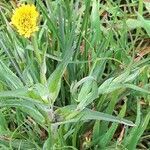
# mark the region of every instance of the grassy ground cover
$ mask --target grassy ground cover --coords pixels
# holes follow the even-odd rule
[[[47,0],[1,0],[0,3],[0,149],[3,150],[60,150],[121,150],[150,149],[150,82],[150,38],[150,2],[146,0]],[[36,11],[39,15],[31,12],[29,16],[23,15],[30,10],[25,8],[23,13],[19,12],[17,19],[13,22],[12,16],[15,14],[15,9],[24,6],[27,6],[35,6]],[[21,22],[17,26],[24,24],[24,30],[18,30],[14,23],[17,20]],[[18,19],[19,18],[26,18],[23,22]],[[31,30],[31,26],[36,27]]]

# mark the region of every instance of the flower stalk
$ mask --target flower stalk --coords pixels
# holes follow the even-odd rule
[[[31,38],[32,44],[34,49],[34,53],[38,63],[40,67],[40,79],[42,84],[45,84],[46,82],[46,75],[45,77],[46,71],[46,67],[45,69],[46,63],[45,56],[44,54],[42,58],[42,54],[41,56],[40,51],[38,47],[37,36],[35,33]]]

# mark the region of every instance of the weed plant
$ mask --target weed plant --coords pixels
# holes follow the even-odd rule
[[[3,150],[60,150],[121,150],[150,149],[150,85],[149,81],[150,77],[150,42],[149,38],[150,34],[150,3],[145,0],[52,0],[1,0],[0,3],[0,149]],[[26,38],[20,35],[12,24],[11,19],[13,12],[21,4],[34,4],[39,13],[38,22],[38,31],[32,34],[30,38]]]

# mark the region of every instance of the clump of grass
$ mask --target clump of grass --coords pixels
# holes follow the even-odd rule
[[[148,15],[149,17],[149,3],[141,1],[123,1],[119,0],[114,2],[110,0],[101,2],[96,0],[83,0],[71,1],[67,0],[57,1],[44,1],[40,0],[34,1],[27,0],[21,1],[8,1],[2,0],[0,3],[0,148],[3,149],[89,149],[127,149],[131,150],[136,149],[148,149],[150,145],[149,141],[149,128],[150,113],[149,106],[150,92],[149,77],[150,73],[149,64],[149,37],[150,33]],[[12,12],[23,3],[28,4],[34,4],[40,15],[39,20],[39,30],[27,38],[20,35],[11,23]]]

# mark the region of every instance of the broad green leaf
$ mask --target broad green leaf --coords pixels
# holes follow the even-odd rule
[[[39,111],[37,111],[36,105],[39,105],[34,102],[27,100],[23,100],[19,99],[21,100],[13,99],[0,99],[0,108],[7,107],[16,107],[18,108],[32,117],[37,121],[40,123],[44,123],[45,122],[45,118],[43,117]]]
[[[99,94],[103,94],[110,93],[120,88],[122,88],[122,84],[118,82],[113,82],[114,78],[109,78],[111,79],[107,79],[103,84],[102,82],[102,86],[101,84],[99,88],[98,87],[98,92]]]
[[[86,81],[90,82],[90,80],[94,80],[94,78],[90,76],[88,76],[82,79],[76,83],[74,83],[71,85],[71,89],[70,90],[72,94],[77,91],[77,90],[79,87],[80,86],[86,82],[88,82]],[[85,88],[86,87],[82,88],[85,89]]]
[[[61,79],[66,68],[66,65],[68,64],[60,64],[56,69],[50,76],[48,80],[49,97],[50,104],[53,104],[55,101],[59,93],[61,85]]]
[[[60,117],[64,118],[64,121],[58,122],[53,124],[53,125],[57,125],[69,123],[81,121],[98,120],[102,120],[106,121],[115,122],[123,124],[130,126],[134,126],[134,123],[131,121],[130,121],[117,117],[111,115],[96,111],[94,111],[90,109],[86,108],[82,111],[81,112],[76,110],[76,106],[74,105],[69,105],[71,106],[62,107],[64,108],[60,108],[55,112],[60,115]],[[71,116],[72,115],[73,117],[72,118],[70,117],[70,118],[67,116]],[[65,120],[65,118],[69,118],[69,119],[67,120]]]
[[[7,83],[5,84],[9,84],[7,85],[9,86],[13,89],[16,89],[22,87],[23,85],[21,81],[8,67],[1,61],[0,62],[0,80]]]
[[[149,91],[146,89],[140,87],[133,84],[124,84],[124,87],[132,89],[136,91],[138,91],[144,93],[150,94],[150,91]]]
[[[82,100],[80,96],[80,100],[77,101],[80,101],[77,107],[78,110],[82,110],[91,103],[98,97],[98,89],[97,84],[95,81],[91,83],[91,87],[90,92],[83,96],[82,95]]]

